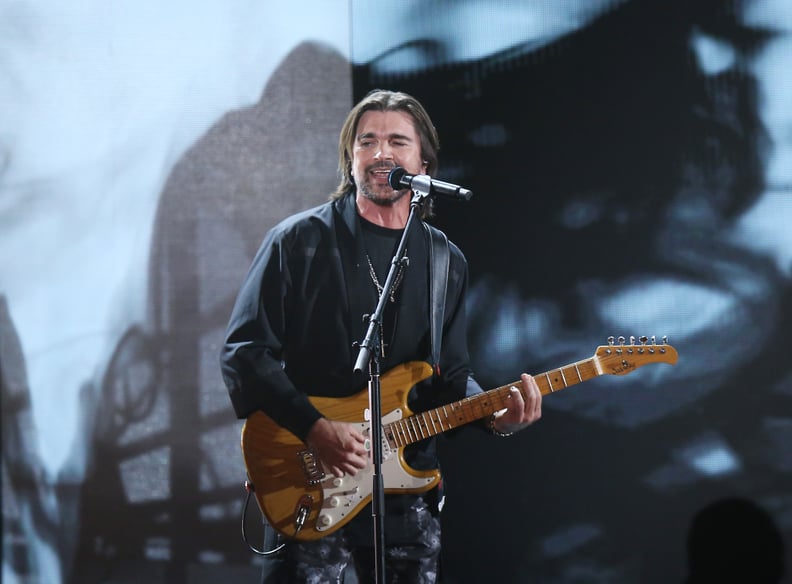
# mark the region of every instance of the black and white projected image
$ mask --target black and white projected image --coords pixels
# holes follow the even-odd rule
[[[470,351],[479,379],[486,388],[506,383],[525,369],[538,373],[589,357],[609,336],[667,338],[680,354],[677,366],[649,365],[624,377],[605,376],[545,398],[545,420],[509,444],[482,445],[473,437],[457,437],[446,445],[446,559],[451,582],[500,573],[503,582],[682,582],[686,569],[685,534],[694,512],[720,497],[741,496],[761,502],[789,533],[792,529],[792,499],[789,495],[792,419],[788,416],[792,387],[784,335],[790,320],[790,238],[783,218],[792,217],[789,160],[792,144],[787,131],[792,112],[781,63],[789,61],[791,10],[772,2],[651,2],[505,3],[498,10],[475,3],[443,3],[444,19],[424,18],[422,27],[391,31],[385,42],[353,19],[356,97],[380,86],[412,92],[425,103],[441,135],[440,178],[474,190],[470,203],[440,201],[436,221],[465,252],[470,264]],[[498,539],[482,563],[472,533]],[[497,26],[505,27],[507,43],[487,34]],[[525,32],[520,40],[512,33],[522,24]],[[376,9],[367,2],[359,18]]]
[[[232,2],[108,4],[91,0],[70,4],[39,0],[0,6],[0,248],[0,373],[2,425],[3,582],[8,584],[109,582],[189,584],[259,580],[262,563],[240,537],[245,475],[239,442],[242,421],[236,420],[220,375],[217,349],[238,286],[266,229],[289,213],[323,202],[335,183],[335,152],[339,127],[351,103],[346,0],[301,3],[297,6]],[[254,504],[248,513],[251,544],[262,545],[262,520]]]

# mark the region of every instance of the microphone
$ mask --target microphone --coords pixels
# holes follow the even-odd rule
[[[391,188],[395,190],[401,190],[405,188],[410,188],[419,192],[431,195],[436,195],[455,200],[468,201],[473,196],[473,192],[460,186],[434,179],[427,175],[413,175],[407,174],[404,168],[397,166],[391,170],[388,176],[388,182]]]

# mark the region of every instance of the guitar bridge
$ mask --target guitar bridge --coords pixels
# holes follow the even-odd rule
[[[300,451],[297,454],[300,465],[304,472],[309,485],[315,485],[321,482],[326,476],[326,475],[315,453],[312,449],[308,448]]]

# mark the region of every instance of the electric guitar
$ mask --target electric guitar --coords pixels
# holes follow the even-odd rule
[[[316,454],[292,433],[277,424],[263,412],[259,411],[250,416],[243,426],[241,440],[244,462],[259,507],[270,525],[282,535],[302,541],[315,540],[334,532],[353,518],[372,498],[373,467],[371,463],[354,476],[327,476]],[[407,394],[414,385],[432,375],[431,365],[423,362],[408,362],[395,367],[381,377],[382,445],[382,477],[385,493],[418,493],[428,491],[440,481],[440,473],[436,470],[422,471],[411,468],[404,462],[403,449],[408,445],[483,418],[506,408],[511,387],[521,388],[520,382],[515,382],[418,414],[411,412],[407,406]],[[668,344],[647,343],[646,337],[641,337],[639,344],[614,343],[612,336],[608,345],[599,346],[592,357],[534,376],[542,394],[546,395],[601,375],[626,375],[644,365],[652,363],[677,363],[677,351]],[[312,404],[327,418],[357,424],[362,433],[369,434],[369,424],[365,419],[369,398],[367,389],[351,396],[342,398],[309,397]]]

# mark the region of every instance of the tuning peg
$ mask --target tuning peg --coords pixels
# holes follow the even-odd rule
[[[613,346],[615,341],[615,337],[613,336],[608,336],[607,341],[610,346]]]
[[[631,335],[629,338],[629,341],[630,345],[634,345],[635,343],[636,337]]]
[[[625,341],[625,337],[623,336],[619,336],[618,339],[618,341],[620,345],[624,345]]]

